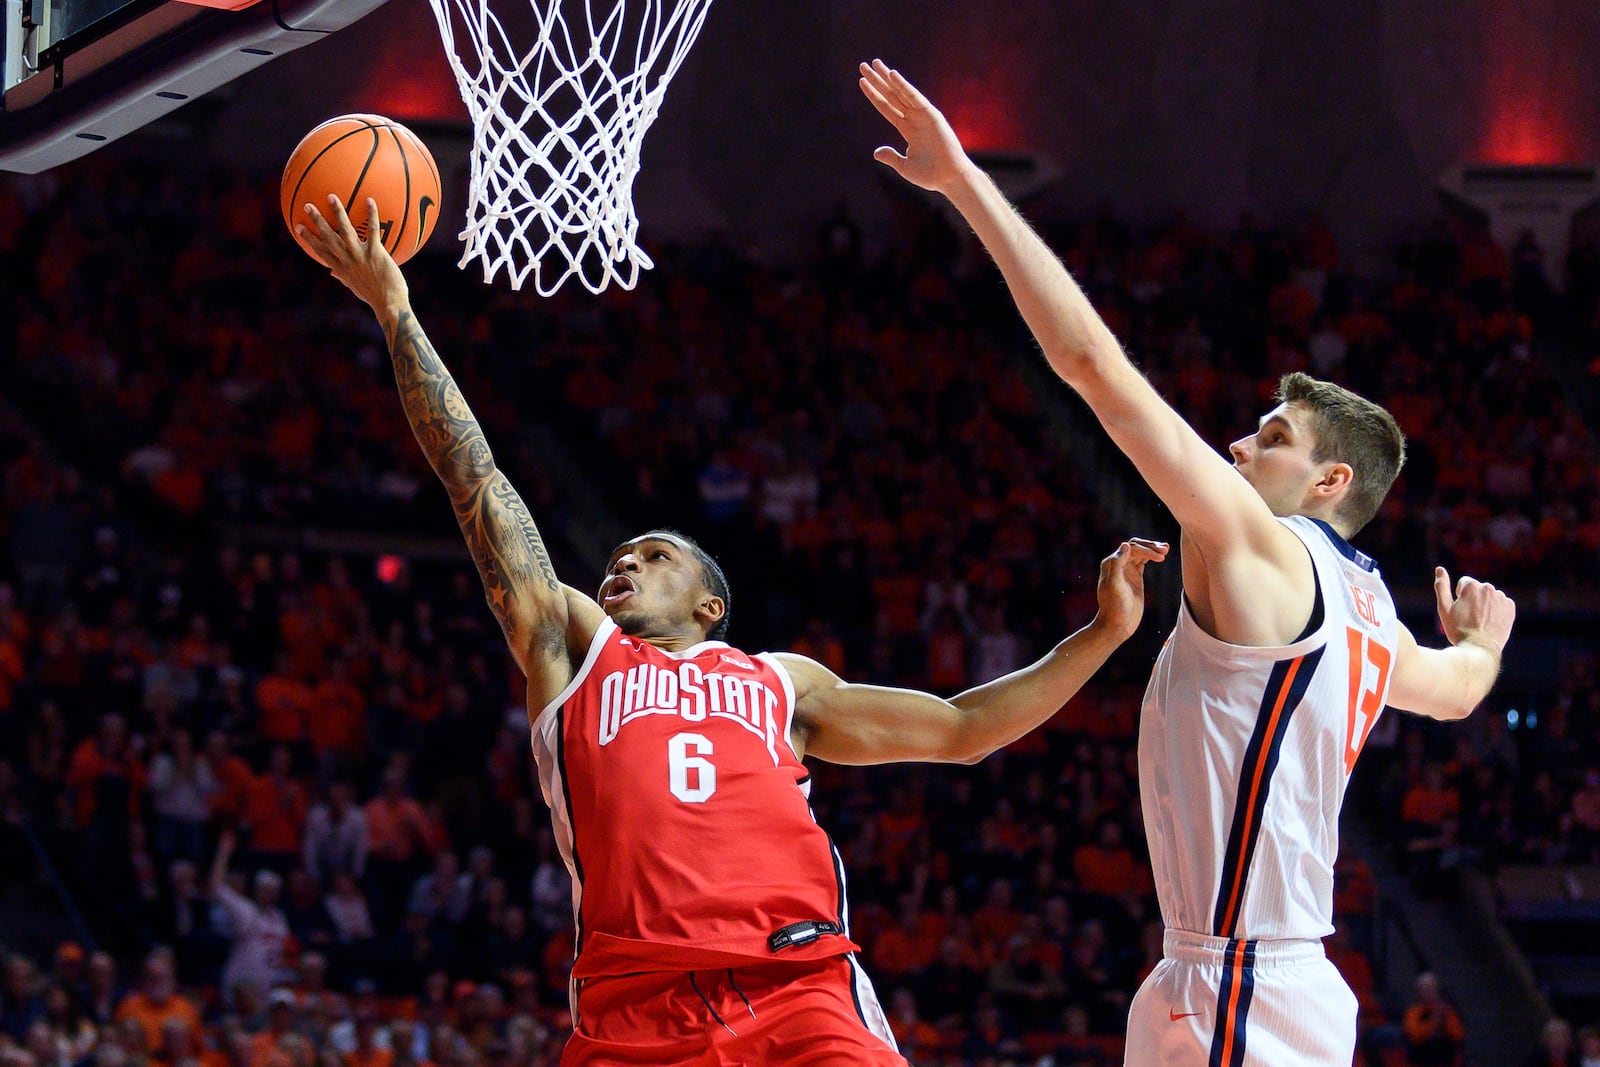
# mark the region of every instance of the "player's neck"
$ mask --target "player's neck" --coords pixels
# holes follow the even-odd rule
[[[1346,523],[1330,511],[1309,509],[1304,509],[1291,514],[1314,520],[1325,524],[1347,542],[1355,532]]]
[[[679,653],[706,642],[708,638],[705,632],[695,627],[684,629],[677,629],[660,633],[640,633],[635,636],[664,652]]]

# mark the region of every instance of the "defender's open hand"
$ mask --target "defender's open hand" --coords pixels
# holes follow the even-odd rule
[[[910,82],[879,58],[870,63],[861,63],[859,84],[864,94],[906,140],[906,150],[902,153],[889,146],[878,147],[873,158],[893,169],[908,181],[931,191],[946,192],[970,162],[956,135],[943,116]]]

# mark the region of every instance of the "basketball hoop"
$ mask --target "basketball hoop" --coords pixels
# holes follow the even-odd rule
[[[653,262],[636,243],[638,223],[631,196],[644,136],[654,121],[668,85],[700,31],[712,0],[634,0],[631,19],[628,0],[584,0],[581,24],[573,1],[573,27],[562,16],[562,0],[531,0],[535,31],[533,45],[520,51],[486,0],[430,0],[453,72],[474,124],[467,222],[460,238],[467,244],[459,266],[481,259],[486,283],[504,267],[513,288],[520,289],[531,272],[537,293],[548,297],[572,276],[597,295],[612,281],[628,289]]]

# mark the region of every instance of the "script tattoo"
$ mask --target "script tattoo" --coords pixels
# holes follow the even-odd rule
[[[486,597],[509,642],[517,646],[536,635],[518,633],[518,600],[541,587],[559,597],[561,588],[547,550],[530,513],[514,487],[498,469],[481,428],[451,376],[414,317],[408,310],[386,331],[398,388],[406,415],[421,449],[448,491],[456,517],[483,582]],[[546,640],[561,640],[560,634],[546,634]]]

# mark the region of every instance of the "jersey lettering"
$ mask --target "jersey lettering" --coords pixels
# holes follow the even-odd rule
[[[1347,627],[1347,640],[1349,656],[1349,692],[1344,766],[1346,777],[1351,774],[1361,750],[1381,712],[1391,664],[1391,653],[1387,647],[1353,627]],[[1373,678],[1368,685],[1368,667],[1372,670]]]
[[[1377,597],[1373,592],[1355,585],[1349,586],[1357,615],[1363,620],[1373,627],[1381,626],[1378,612]]]
[[[597,720],[597,741],[603,747],[613,742],[626,724],[649,715],[674,715],[688,723],[699,723],[711,717],[733,721],[762,740],[777,764],[777,740],[782,731],[779,721],[780,696],[760,680],[706,671],[691,661],[667,667],[644,663],[608,673],[600,682],[600,708]]]

